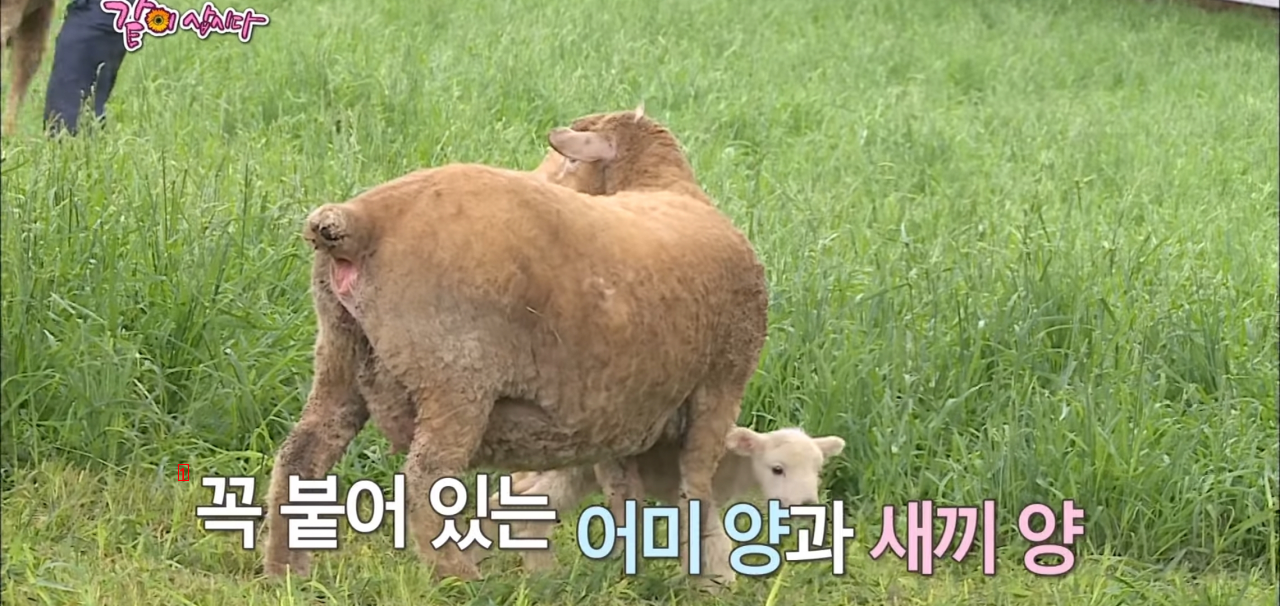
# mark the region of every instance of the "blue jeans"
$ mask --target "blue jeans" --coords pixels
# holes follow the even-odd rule
[[[68,6],[63,24],[56,40],[53,64],[46,94],[44,126],[51,134],[63,128],[73,136],[77,131],[81,105],[92,91],[94,99],[94,111],[99,121],[105,121],[105,105],[114,86],[117,74],[126,53],[122,35],[113,29],[114,15],[101,9],[98,0],[72,0]]]

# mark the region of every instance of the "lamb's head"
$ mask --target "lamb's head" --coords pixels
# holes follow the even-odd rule
[[[764,433],[758,433],[748,428],[739,426],[732,429],[727,436],[728,456],[741,456],[749,459],[752,472],[765,499],[779,499],[781,506],[818,504],[820,477],[824,464],[843,450],[846,441],[837,436],[811,437],[799,428],[786,428]]]
[[[665,189],[687,193],[707,199],[698,185],[691,166],[678,141],[668,129],[645,115],[642,105],[631,111],[592,114],[573,121],[569,127],[553,129],[548,135],[549,149],[542,163],[534,172],[557,184],[591,195],[610,195],[626,190]]]

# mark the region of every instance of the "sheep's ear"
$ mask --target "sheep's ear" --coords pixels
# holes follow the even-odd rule
[[[758,451],[762,448],[764,440],[763,436],[745,427],[735,427],[726,435],[726,445],[729,451],[739,455],[748,456]]]
[[[830,458],[842,452],[845,446],[845,440],[837,436],[823,436],[814,438],[814,442],[823,454],[825,458]]]
[[[645,116],[645,112],[644,104],[642,100],[635,110],[634,116],[633,120],[638,121]]]
[[[599,133],[587,131],[576,131],[566,128],[558,128],[551,131],[548,136],[548,140],[551,147],[560,154],[570,159],[581,162],[611,161],[616,157],[616,150],[613,142]]]

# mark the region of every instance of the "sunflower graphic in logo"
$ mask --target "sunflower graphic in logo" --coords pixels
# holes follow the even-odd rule
[[[161,8],[153,8],[146,14],[145,21],[146,27],[154,34],[160,34],[168,32],[172,27],[174,15],[171,12]]]

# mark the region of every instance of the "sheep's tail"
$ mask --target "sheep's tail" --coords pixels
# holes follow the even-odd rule
[[[306,218],[302,235],[316,251],[323,251],[335,259],[354,262],[365,254],[373,238],[373,227],[359,211],[347,204],[325,204],[312,211]]]

